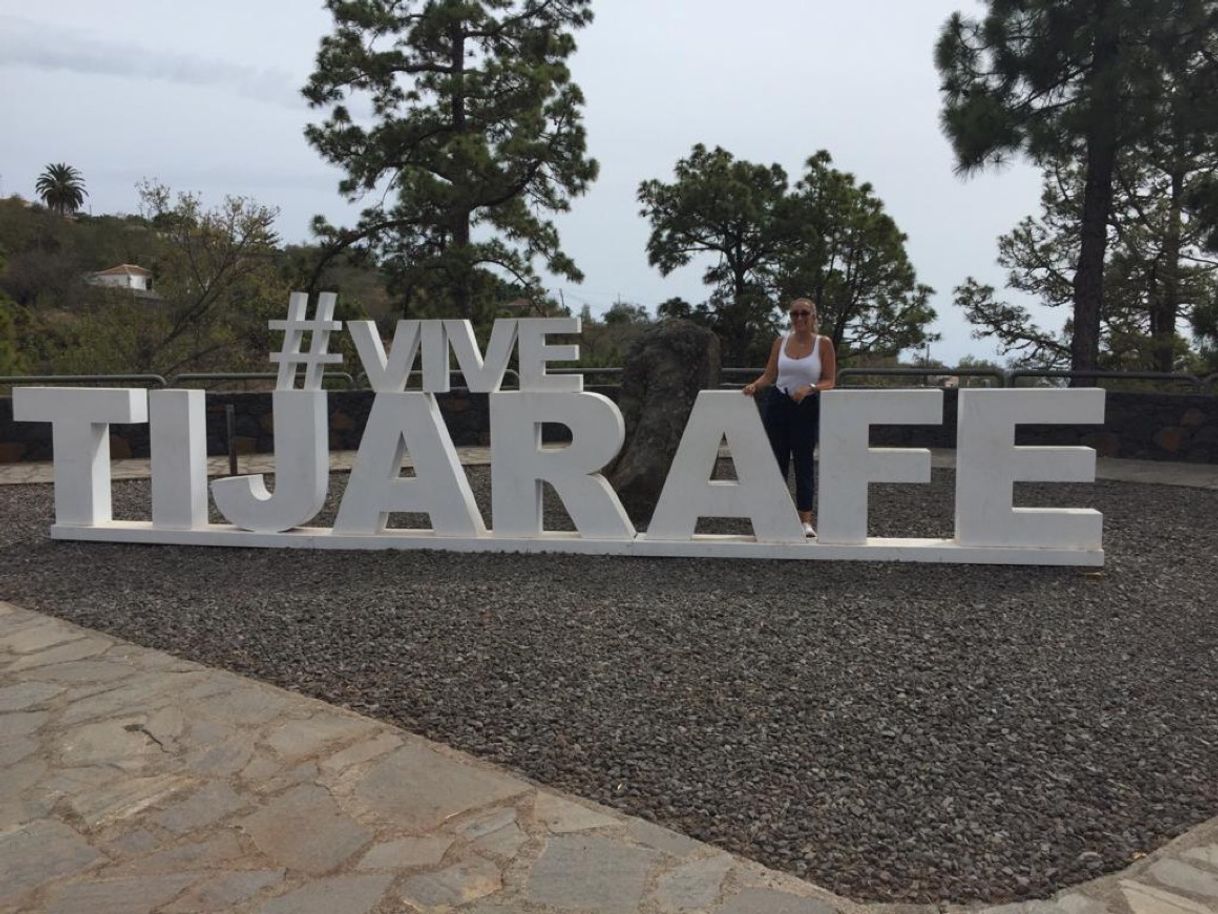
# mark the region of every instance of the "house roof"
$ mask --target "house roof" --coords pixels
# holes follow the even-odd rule
[[[150,271],[137,265],[129,264],[121,264],[95,273],[91,275],[99,276],[122,275],[150,276],[153,274]]]

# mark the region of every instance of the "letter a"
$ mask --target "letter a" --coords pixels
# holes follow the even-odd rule
[[[801,543],[806,541],[787,487],[781,476],[753,400],[733,391],[701,391],[693,408],[646,534],[647,540],[690,540],[700,517],[738,517],[751,519],[757,541],[779,543]],[[719,446],[725,436],[736,468],[737,481],[710,479],[718,456]]]
[[[429,514],[435,533],[442,536],[477,536],[487,533],[472,492],[433,395],[419,392],[377,393],[335,524],[335,532],[347,534],[377,534],[384,530],[390,512],[416,512]],[[412,456],[416,477],[403,479],[399,474],[407,448]]]

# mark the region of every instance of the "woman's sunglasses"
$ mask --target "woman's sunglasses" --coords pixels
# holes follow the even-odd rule
[[[812,312],[807,310],[796,310],[789,312],[792,318],[804,318],[812,316]]]

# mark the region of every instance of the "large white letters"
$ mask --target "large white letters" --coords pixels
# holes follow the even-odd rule
[[[348,321],[347,327],[355,345],[371,389],[379,393],[392,393],[404,391],[418,354],[421,340],[420,321],[414,320],[397,321],[390,352],[387,357],[375,323],[371,321]]]
[[[152,510],[153,526],[169,529],[191,529],[205,527],[208,521],[205,395],[202,390],[158,390],[149,392]]]
[[[391,393],[403,391],[421,349],[422,357],[423,390],[430,393],[450,392],[449,355],[450,347],[470,393],[491,393],[500,389],[517,338],[517,320],[495,321],[485,357],[479,351],[471,323],[467,320],[418,321],[404,320],[397,323],[390,354],[386,355],[374,321],[356,321],[347,323],[370,386],[377,392]],[[565,322],[562,329],[553,329],[555,319],[542,319],[531,324],[530,340],[544,339],[545,332],[567,332]],[[559,357],[549,351],[561,347],[546,347],[536,344],[531,356],[537,359]],[[532,371],[544,374],[544,365],[539,361]]]
[[[212,483],[212,492],[219,512],[233,524],[247,530],[262,532],[278,532],[305,524],[319,512],[325,500],[329,474],[329,449],[326,392],[317,390],[276,390],[272,395],[275,420],[275,492],[269,493],[262,474],[219,479]]]
[[[625,435],[621,412],[606,396],[583,392],[581,374],[549,374],[548,363],[578,358],[578,346],[547,343],[551,334],[579,333],[578,318],[497,321],[483,355],[467,320],[399,321],[388,355],[373,322],[348,324],[375,397],[358,454],[333,529],[306,526],[323,507],[329,482],[328,396],[321,388],[322,368],[339,357],[326,352],[327,337],[343,325],[333,321],[334,296],[322,295],[310,321],[306,296],[293,294],[287,320],[270,322],[284,332],[284,348],[272,357],[280,364],[280,388],[274,392],[275,480],[273,495],[261,474],[216,480],[210,491],[227,525],[208,520],[204,394],[199,391],[18,387],[12,400],[15,420],[52,423],[55,470],[55,538],[83,540],[358,549],[399,548],[775,558],[1102,565],[1102,515],[1090,509],[1013,507],[1015,481],[1089,482],[1094,478],[1095,452],[1087,447],[1015,447],[1017,424],[1101,423],[1104,411],[1104,390],[962,390],[959,395],[955,527],[932,538],[867,537],[867,495],[870,482],[929,482],[929,450],[870,448],[871,426],[941,423],[943,394],[936,390],[834,390],[821,396],[818,538],[806,538],[753,402],[736,391],[701,391],[695,403],[645,536],[637,533],[602,470],[616,457]],[[487,530],[434,395],[448,390],[452,356],[472,393],[489,395],[493,530]],[[111,515],[109,424],[151,422],[151,520],[116,520]],[[556,490],[577,531],[544,530],[542,507],[546,484]],[[702,517],[748,518],[754,535],[695,536]],[[431,529],[387,528],[391,513],[427,514]],[[543,446],[541,431],[546,422],[567,426],[572,436],[568,445]],[[711,479],[724,439],[734,462],[735,480]],[[520,392],[499,392],[514,350],[518,356]],[[422,392],[405,391],[421,358]],[[400,475],[407,453],[414,463],[414,477]],[[290,389],[304,365],[304,390]]]
[[[379,393],[375,399],[334,527],[339,533],[374,534],[384,531],[389,512],[429,513],[435,534],[445,536],[478,536],[487,532],[435,399],[430,393]],[[412,459],[415,478],[403,478],[399,475],[407,449]]]
[[[750,519],[759,542],[804,543],[805,537],[753,401],[736,391],[701,391],[696,401],[648,528],[647,540],[688,540],[693,536],[698,517],[736,517]],[[725,437],[735,466],[737,480],[714,480],[710,478]]]
[[[1086,509],[1013,508],[1013,481],[1050,481],[1093,482],[1095,474],[1095,450],[1084,447],[1014,447],[1016,424],[1103,423],[1105,391],[1101,389],[1073,389],[1069,390],[961,390],[959,394],[956,487],[956,539],[964,546],[986,546],[1100,549],[1102,514]]]
[[[544,482],[554,487],[582,537],[617,540],[634,538],[635,530],[611,486],[599,471],[616,456],[624,440],[624,422],[615,404],[603,395],[593,393],[510,392],[491,394],[492,502],[492,528],[497,535],[536,537],[543,533],[542,504]],[[562,447],[542,448],[542,423],[564,424],[571,432],[571,443]]]
[[[581,330],[581,320],[577,318],[538,318],[520,319],[517,323],[519,345],[520,389],[529,391],[578,392],[583,390],[583,378],[580,374],[551,375],[546,372],[546,364],[551,361],[574,361],[579,359],[579,347],[575,344],[555,345],[546,343],[545,339],[548,334],[578,334]]]
[[[470,322],[465,320],[444,320],[445,331],[469,391],[475,393],[491,393],[499,390],[516,340],[516,320],[495,321],[484,359],[479,352]]]
[[[871,425],[887,424],[940,424],[942,420],[942,392],[937,390],[909,391],[832,390],[822,395],[820,407],[819,502],[819,537],[821,543],[844,544],[864,544],[867,540],[868,484],[872,482],[897,482],[926,483],[930,481],[931,455],[928,449],[882,449],[869,447]]]
[[[141,423],[147,421],[147,392],[141,389],[19,388],[13,389],[13,412],[15,421],[51,422],[55,481],[56,524],[93,526],[104,524],[112,519],[109,429],[109,423]]]

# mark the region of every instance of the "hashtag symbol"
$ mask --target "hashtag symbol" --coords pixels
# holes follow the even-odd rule
[[[305,375],[302,390],[321,390],[325,364],[342,363],[343,355],[327,353],[330,332],[342,330],[343,323],[332,320],[337,299],[334,293],[319,294],[314,320],[307,319],[308,297],[306,293],[292,292],[286,320],[272,320],[267,323],[270,329],[285,332],[281,351],[270,354],[270,360],[279,364],[276,390],[294,390],[298,366],[305,365]],[[306,332],[311,333],[309,351],[302,353],[303,337]]]

